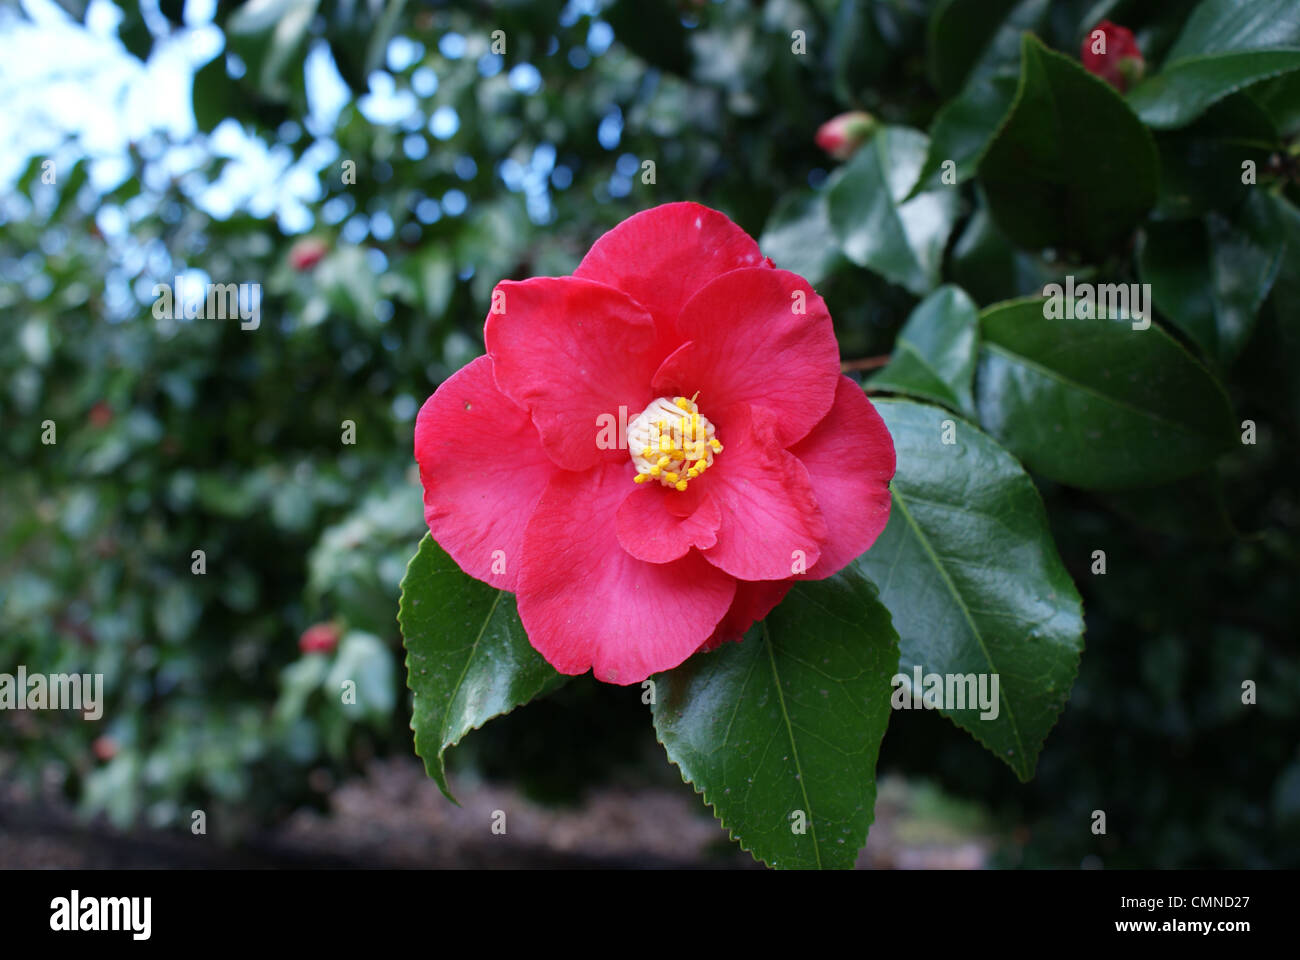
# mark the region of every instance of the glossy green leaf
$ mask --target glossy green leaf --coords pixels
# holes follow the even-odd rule
[[[1214,376],[1176,341],[1155,325],[1136,331],[1130,319],[1059,319],[1046,317],[1048,302],[1037,298],[994,305],[981,314],[981,348],[976,380],[976,402],[981,423],[1030,469],[1060,483],[1087,489],[1104,490],[1157,485],[1202,471],[1235,440],[1233,417],[1227,396]]]
[[[1295,71],[1274,79],[1257,84],[1251,87],[1248,94],[1265,111],[1272,121],[1277,132],[1284,138],[1294,138],[1300,131],[1300,71]]]
[[[947,285],[935,291],[915,308],[897,337],[890,363],[873,377],[869,384],[872,389],[910,394],[939,403],[973,416],[974,410],[972,387],[977,352],[978,310],[972,300],[958,287]]]
[[[1155,201],[1158,182],[1158,164],[1153,138],[1109,85],[1089,73],[1076,61],[1046,48],[1041,42],[1027,33],[1023,40],[1020,83],[1009,117],[980,162],[978,172],[993,218],[1013,242],[1033,250],[1046,247],[1081,251],[1085,256],[1100,257],[1130,230]]]
[[[843,170],[840,179],[829,188],[830,222],[846,258],[919,295],[923,295],[937,285],[942,256],[956,213],[957,197],[948,188],[906,199],[924,163],[928,141],[924,134],[906,127],[882,127]]]
[[[950,264],[950,277],[980,304],[999,302],[1010,297],[1032,295],[1041,291],[1054,274],[1040,257],[1020,250],[1011,243],[992,220],[984,203],[980,201],[952,250]]]
[[[911,195],[964,182],[975,175],[978,165],[1014,100],[1019,78],[1013,73],[1003,73],[991,77],[975,79],[956,97],[943,106],[937,114],[931,129],[927,157]],[[952,167],[944,167],[948,161],[952,161]]]
[[[799,274],[814,286],[820,284],[836,267],[845,262],[831,226],[826,190],[791,193],[777,206],[758,241],[763,254],[771,258],[777,267]]]
[[[517,614],[514,596],[468,577],[426,533],[403,578],[399,619],[406,649],[407,685],[413,692],[413,726],[417,754],[424,759],[426,770],[447,797],[453,800],[445,777],[445,752],[475,728],[561,686],[569,678],[555,671],[530,645]]]
[[[1285,46],[1300,43],[1300,7],[1292,0],[1202,0],[1191,14],[1166,58],[1168,64],[1190,57],[1239,50]]]
[[[931,80],[943,96],[951,97],[968,84],[973,76],[980,76],[1014,60],[1018,54],[1020,32],[1039,27],[1048,6],[1045,0],[941,0],[935,5],[928,28],[927,67]]]
[[[1257,314],[1272,285],[1282,259],[1284,240],[1271,199],[1257,191],[1251,193],[1234,220],[1213,212],[1203,221],[1154,221],[1146,226],[1138,260],[1142,280],[1151,285],[1152,299],[1159,312],[1191,338],[1206,356],[1220,366],[1227,366],[1240,354],[1255,326]]]
[[[1189,123],[1217,101],[1248,86],[1300,68],[1300,6],[1292,0],[1204,0],[1194,10],[1168,54],[1160,71],[1135,87],[1129,94],[1129,103],[1144,122],[1153,127],[1172,128]]]
[[[851,568],[829,580],[798,583],[779,606],[739,644],[728,644],[657,677],[653,714],[657,734],[668,755],[742,847],[772,867],[851,868],[874,815],[876,758],[890,715],[890,681],[898,661],[898,638],[874,586]]]
[[[1234,211],[1258,188],[1246,175],[1248,161],[1254,164],[1255,179],[1266,170],[1270,154],[1281,147],[1274,123],[1268,113],[1246,94],[1236,94],[1217,103],[1191,124],[1177,130],[1161,132],[1156,135],[1161,167],[1160,195],[1152,218],[1172,220],[1200,216],[1211,210]]]
[[[1254,83],[1300,69],[1300,49],[1235,51],[1205,56],[1172,64],[1133,89],[1128,99],[1130,105],[1144,123],[1154,128],[1175,128],[1189,123],[1219,100]]]
[[[1032,776],[1046,736],[1062,711],[1078,668],[1084,628],[1080,598],[1056,550],[1041,499],[1033,483],[1014,458],[973,425],[937,407],[900,400],[880,400],[875,404],[893,436],[898,458],[889,523],[879,539],[855,564],[880,587],[881,597],[892,612],[900,640],[900,672],[911,678],[916,667],[924,674],[989,676],[984,692],[992,694],[991,675],[998,675],[997,711],[980,709],[968,700],[965,709],[943,709],[942,713],[1009,765],[1022,781]]]
[[[1139,248],[1138,265],[1142,281],[1151,285],[1153,305],[1169,322],[1183,330],[1209,357],[1217,354],[1218,338],[1214,307],[1209,295],[1209,264],[1212,256],[1207,228],[1202,220],[1181,221],[1152,221],[1144,229]]]

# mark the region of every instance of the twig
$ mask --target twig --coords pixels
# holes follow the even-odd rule
[[[855,360],[844,361],[841,366],[842,372],[870,370],[885,366],[890,361],[891,357],[889,354],[863,358]]]

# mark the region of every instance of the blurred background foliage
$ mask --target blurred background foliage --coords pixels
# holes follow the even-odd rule
[[[131,140],[121,157],[99,156],[54,117],[36,118],[61,139],[27,155],[0,203],[0,411],[5,462],[0,510],[0,670],[103,672],[108,690],[104,720],[92,725],[69,713],[8,714],[0,728],[0,777],[52,780],[88,814],[106,813],[118,825],[182,826],[202,807],[214,832],[231,839],[322,797],[321,784],[412,748],[395,616],[399,581],[424,527],[410,444],[417,407],[439,382],[478,353],[491,289],[501,279],[570,272],[598,234],[640,208],[692,199],[728,212],[782,265],[808,273],[830,304],[846,360],[886,353],[918,294],[833,253],[820,207],[835,164],[813,144],[817,126],[841,111],[864,108],[888,123],[926,129],[967,73],[1015,69],[1021,27],[1073,56],[1098,11],[1134,27],[1150,60],[1173,42],[1191,4],[1076,1],[995,3],[1007,23],[973,63],[933,48],[931,0],[376,2],[369,0],[62,2],[4,7],[0,35],[107,22],[117,57],[183,59],[193,119]],[[1074,694],[1029,786],[933,713],[897,714],[884,743],[880,769],[934,778],[949,795],[982,803],[998,827],[1001,865],[1300,866],[1300,701],[1296,449],[1300,439],[1296,306],[1300,276],[1293,259],[1261,311],[1260,332],[1227,378],[1237,409],[1267,423],[1258,446],[1223,460],[1220,487],[1198,481],[1148,495],[1090,495],[1040,482],[1061,552],[1085,599],[1088,644]],[[636,694],[583,679],[528,712],[485,727],[453,760],[561,801],[638,756],[647,724]],[[941,273],[983,304],[1036,291],[1068,267],[1000,236],[973,184],[963,186]],[[179,276],[197,283],[262,283],[261,324],[153,316],[153,286]],[[1277,146],[1292,165],[1299,112],[1294,88],[1268,87]],[[342,632],[336,650],[300,652],[298,635],[325,620]],[[1092,550],[1125,560],[1104,578],[1088,573]],[[1239,709],[1239,676],[1259,681],[1259,707]],[[354,707],[332,695],[341,676],[359,684]],[[1107,810],[1109,836],[1091,836],[1090,812]],[[1161,141],[1163,164],[1178,164],[1188,151]],[[805,31],[806,53],[791,55],[794,30]],[[43,422],[54,421],[58,443],[42,444]],[[592,741],[591,710],[610,720]]]

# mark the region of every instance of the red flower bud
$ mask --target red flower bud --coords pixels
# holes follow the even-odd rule
[[[114,757],[118,751],[118,747],[114,739],[108,736],[100,736],[93,741],[91,747],[93,753],[96,758],[102,762],[106,762]]]
[[[866,112],[856,111],[841,114],[823,124],[818,130],[815,138],[817,145],[836,158],[842,160],[847,159],[865,142],[872,136],[877,125],[876,119]]]
[[[329,249],[328,244],[320,238],[308,237],[299,240],[290,248],[289,259],[291,266],[296,270],[302,272],[312,269],[325,255]]]
[[[1104,80],[1120,92],[1125,92],[1143,76],[1145,65],[1143,57],[1132,32],[1126,28],[1104,20],[1096,25],[1085,37],[1081,47],[1081,60],[1087,70]]]
[[[303,632],[298,643],[301,653],[330,653],[336,648],[341,631],[336,624],[329,622],[324,622],[313,625]]]
[[[112,410],[105,402],[101,401],[94,404],[89,413],[89,420],[93,426],[101,428],[106,426],[113,420],[113,414]]]

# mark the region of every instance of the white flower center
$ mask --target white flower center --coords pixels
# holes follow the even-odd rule
[[[714,425],[700,413],[694,398],[678,397],[658,397],[629,422],[627,432],[629,452],[637,471],[634,482],[643,483],[651,479],[682,492],[687,489],[688,481],[697,477],[712,465],[715,455],[722,452],[722,445],[715,435]]]

